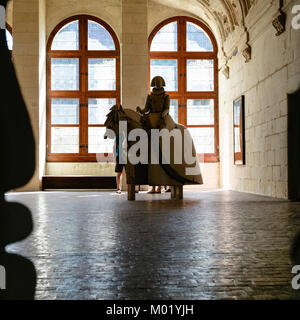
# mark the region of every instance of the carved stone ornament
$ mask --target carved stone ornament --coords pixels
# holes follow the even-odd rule
[[[245,62],[248,63],[251,59],[251,54],[252,50],[250,46],[248,45],[246,45],[246,46],[242,52],[243,55],[245,59]]]
[[[280,15],[275,18],[272,22],[273,25],[276,30],[277,31],[276,36],[280,36],[281,34],[285,32],[286,28],[286,14],[282,12],[281,11]]]
[[[224,65],[222,72],[226,79],[229,79],[230,77],[230,68],[226,65],[225,67]]]

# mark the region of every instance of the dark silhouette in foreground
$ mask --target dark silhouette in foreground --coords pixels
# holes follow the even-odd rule
[[[0,63],[1,77],[0,126],[1,154],[0,163],[0,266],[5,267],[5,289],[0,291],[0,299],[8,300],[21,299],[34,299],[36,280],[36,272],[33,263],[29,260],[21,256],[14,254],[10,254],[5,251],[5,246],[24,239],[32,232],[33,226],[30,210],[21,204],[6,202],[4,196],[5,192],[23,186],[30,180],[34,173],[35,169],[35,145],[33,133],[29,117],[20,89],[12,62],[10,53],[7,47],[5,29],[0,29]],[[0,5],[6,7],[8,0],[0,0]]]
[[[299,142],[300,138],[300,129],[299,125],[300,119],[300,109],[299,105],[300,97],[300,89],[294,93],[288,95],[288,179],[289,199],[296,202],[300,202],[300,172],[299,168],[300,158],[300,146]]]

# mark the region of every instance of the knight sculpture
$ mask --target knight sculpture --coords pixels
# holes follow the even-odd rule
[[[128,128],[128,134],[135,129],[143,129],[147,132],[149,151],[149,160],[147,164],[136,164],[134,165],[129,162],[125,165],[128,190],[128,200],[135,200],[135,185],[164,186],[171,186],[171,197],[175,199],[183,199],[183,185],[199,185],[203,183],[199,164],[195,147],[191,135],[183,125],[175,123],[169,113],[170,103],[170,98],[163,88],[166,86],[164,79],[159,76],[155,76],[151,82],[152,92],[147,97],[144,110],[137,106],[136,112],[131,109],[123,109],[122,106],[113,106],[110,110],[105,123],[106,128],[112,130],[116,135],[120,135],[119,128],[119,121],[126,121]],[[154,154],[151,137],[155,129],[160,132],[164,131],[169,136],[169,147],[167,151],[163,149],[163,139],[159,137],[157,159],[159,159],[159,163],[153,163],[150,155]],[[127,147],[128,149],[132,146],[132,142],[128,141]],[[113,138],[107,131],[105,137]],[[183,161],[178,161],[178,155]],[[175,140],[175,136],[180,137]],[[189,159],[186,155],[190,155]]]

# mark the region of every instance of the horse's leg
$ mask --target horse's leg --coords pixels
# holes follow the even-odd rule
[[[177,186],[176,189],[176,199],[178,200],[182,200],[183,198],[183,185],[179,186]]]
[[[135,184],[128,184],[128,200],[131,201],[135,201]]]
[[[133,165],[129,164],[127,164],[126,167],[127,182],[128,196],[128,200],[130,201],[134,201],[135,199],[135,169]]]
[[[174,186],[171,186],[171,199],[176,199],[176,188],[178,187]]]

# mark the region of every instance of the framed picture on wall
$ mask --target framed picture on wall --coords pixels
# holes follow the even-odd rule
[[[245,98],[246,97],[242,96],[235,100],[234,99],[233,108],[233,121],[234,143],[234,164],[237,165],[245,165],[246,163],[245,148]]]

